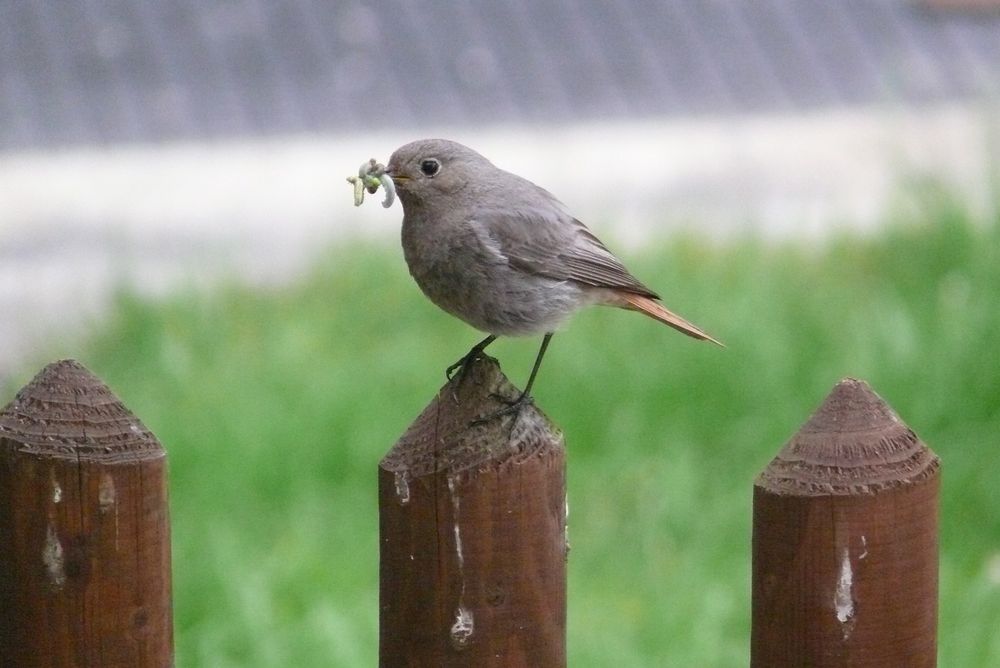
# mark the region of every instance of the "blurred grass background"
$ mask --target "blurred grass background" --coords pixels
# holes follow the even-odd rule
[[[944,460],[939,653],[942,666],[1000,666],[1000,437],[1000,220],[973,220],[961,205],[931,188],[893,213],[884,230],[872,237],[839,236],[817,245],[743,238],[712,242],[696,236],[661,238],[641,254],[622,253],[637,276],[663,293],[665,303],[725,341],[727,349],[697,344],[645,318],[612,309],[590,309],[554,339],[536,388],[536,401],[565,431],[569,452],[570,538],[569,647],[572,666],[740,666],[748,663],[751,484],[754,478],[842,376],[864,377]],[[76,356],[107,382],[167,446],[170,463],[178,666],[368,666],[377,664],[377,462],[443,383],[443,369],[480,338],[479,333],[441,313],[418,293],[396,248],[360,242],[326,252],[304,280],[267,291],[232,284],[153,300],[121,294],[114,316]],[[501,340],[490,349],[516,384],[524,384],[538,340]],[[38,369],[25,368],[18,384]]]

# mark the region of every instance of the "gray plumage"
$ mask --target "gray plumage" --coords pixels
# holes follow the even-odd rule
[[[482,155],[458,143],[437,138],[408,143],[394,152],[385,170],[392,177],[403,206],[402,245],[409,270],[424,294],[443,310],[492,335],[550,334],[578,309],[591,304],[603,304],[641,311],[697,339],[715,340],[657,302],[658,295],[635,278],[613,254],[549,192],[516,175],[497,168]]]

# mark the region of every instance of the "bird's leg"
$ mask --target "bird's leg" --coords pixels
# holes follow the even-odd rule
[[[530,401],[530,392],[541,364],[543,358],[553,334],[551,332],[544,335],[539,351],[534,362],[525,388],[518,399],[513,403],[519,404],[525,401]]]
[[[456,370],[459,370],[457,385],[460,386],[466,375],[468,367],[481,355],[486,347],[496,340],[497,336],[491,334],[478,343],[464,356],[446,368],[446,378],[450,382]]]
[[[545,334],[528,379],[526,386],[517,399],[510,401],[500,399],[508,404],[503,408],[495,412],[477,419],[473,421],[473,424],[482,424],[504,415],[519,413],[522,408],[533,401],[530,393],[541,364],[543,358],[553,334],[551,332]]]

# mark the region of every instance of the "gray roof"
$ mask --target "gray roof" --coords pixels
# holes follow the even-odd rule
[[[1000,13],[941,10],[913,0],[608,0],[596,2],[514,0],[433,2],[398,0],[351,2],[239,0],[0,0],[0,150],[87,144],[221,138],[303,132],[353,132],[379,123],[401,128],[449,124],[546,123],[613,118],[803,110],[884,102],[922,103],[995,94],[1000,86]]]

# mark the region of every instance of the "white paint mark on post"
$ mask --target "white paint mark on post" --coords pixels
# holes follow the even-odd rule
[[[453,507],[454,515],[453,519],[454,523],[453,530],[454,534],[457,562],[461,573],[464,566],[464,558],[462,546],[459,520],[460,516],[460,498],[455,493],[455,479],[449,476],[448,481],[448,487]],[[464,573],[463,576],[463,593],[464,591]]]
[[[458,571],[461,582],[459,598],[455,622],[451,625],[450,634],[452,645],[457,649],[462,649],[469,643],[474,631],[474,621],[472,612],[464,606],[464,600],[466,585],[464,570],[464,555],[462,545],[460,526],[460,498],[456,492],[456,477],[449,476],[447,482],[453,509],[453,530]]]
[[[98,498],[100,511],[103,515],[113,508],[114,514],[115,536],[115,550],[118,551],[119,540],[118,505],[116,502],[116,490],[114,480],[108,473],[102,473],[98,491]]]
[[[464,647],[468,644],[474,633],[474,619],[471,611],[465,608],[460,606],[456,612],[456,618],[450,630],[451,639],[454,646],[459,649]]]
[[[410,492],[408,482],[408,476],[406,471],[401,470],[397,470],[394,475],[395,486],[396,492],[401,504],[406,505],[410,499]]]
[[[63,497],[63,491],[60,484],[54,467],[50,469],[50,478],[52,489],[52,499],[54,504],[59,504]]]
[[[98,495],[100,509],[102,513],[107,512],[115,502],[116,496],[116,491],[113,478],[107,473],[103,473],[100,480]]]
[[[842,551],[841,562],[838,579],[835,589],[834,600],[834,605],[838,621],[843,625],[843,633],[845,639],[849,636],[855,614],[855,603],[853,597],[853,572],[850,559],[849,550],[845,547]]]
[[[570,551],[569,526],[569,519],[570,509],[568,499],[568,493],[564,497],[564,542],[566,555],[568,555]]]
[[[859,561],[867,557],[868,555],[867,541],[865,536],[863,534],[861,537],[862,552],[859,554],[858,559]]]
[[[42,559],[49,577],[51,585],[56,589],[60,589],[65,583],[66,578],[64,567],[64,553],[63,548],[56,533],[54,525],[49,524],[45,542],[42,553]]]
[[[454,533],[456,548],[456,554],[458,563],[460,570],[464,568],[464,559],[461,538],[459,525],[456,520],[454,527]]]

